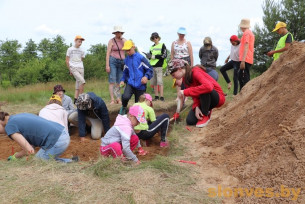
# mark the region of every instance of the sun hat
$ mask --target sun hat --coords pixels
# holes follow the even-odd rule
[[[147,122],[145,118],[145,113],[142,107],[138,105],[135,105],[129,108],[129,114],[136,117],[139,122],[141,123],[145,123]]]
[[[150,94],[146,93],[144,95],[146,100],[149,100],[150,102],[150,106],[153,107],[152,100],[152,96]]]
[[[172,59],[168,64],[168,71],[171,75],[176,69],[181,68],[189,64],[188,63],[188,62],[182,59]]]
[[[124,42],[124,46],[123,46],[122,50],[129,50],[134,46],[135,46],[132,40],[128,40]]]
[[[240,28],[250,28],[250,19],[242,19],[240,24],[239,25]]]
[[[278,22],[272,32],[274,32],[281,28],[286,28],[287,26],[287,24],[283,22]]]
[[[60,102],[62,102],[61,98],[57,95],[52,95],[50,99],[49,98],[50,102],[52,100],[56,100]]]
[[[239,42],[241,40],[237,37],[239,36],[233,35],[230,37],[230,41],[237,42]]]
[[[65,92],[65,91],[62,86],[63,85],[55,85],[54,88],[53,94],[57,94],[56,93],[61,91]]]
[[[112,34],[115,34],[117,32],[124,33],[123,28],[122,30],[122,26],[114,26]]]
[[[180,27],[177,32],[178,34],[182,34],[186,35],[187,33],[185,28],[184,27]]]
[[[155,37],[156,38],[160,38],[158,39],[161,40],[161,38],[157,32],[155,32],[151,34],[150,40],[153,41]]]
[[[81,35],[77,35],[75,38],[75,41],[79,39],[83,41],[85,41],[85,40]]]
[[[88,110],[92,108],[93,107],[92,100],[88,94],[87,93],[83,93],[79,95],[75,103],[75,104],[79,110]]]

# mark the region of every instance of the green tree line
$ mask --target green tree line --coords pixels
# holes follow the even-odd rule
[[[65,63],[66,52],[69,46],[65,43],[64,37],[58,35],[51,39],[44,38],[37,44],[31,39],[26,42],[24,47],[16,40],[10,40],[0,41],[0,83],[2,87],[13,86],[20,86],[42,82],[45,83],[51,81],[63,81],[72,80],[73,78],[69,73]],[[84,61],[84,65],[86,70],[85,74],[85,78],[89,79],[92,78],[101,78],[108,75],[104,70],[107,46],[103,44],[97,44],[91,46],[87,52]]]

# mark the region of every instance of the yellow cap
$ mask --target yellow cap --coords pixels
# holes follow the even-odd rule
[[[61,98],[57,95],[52,95],[50,99],[51,100],[56,100],[62,102]]]
[[[134,44],[131,40],[127,40],[127,42],[126,40],[122,49],[123,50],[130,50],[134,45]]]
[[[286,26],[286,23],[282,22],[278,22],[275,27],[273,31],[271,32],[274,32],[281,28],[286,28],[287,24]]]
[[[85,40],[82,36],[78,35],[75,37],[75,40],[79,39],[83,41],[85,41]]]

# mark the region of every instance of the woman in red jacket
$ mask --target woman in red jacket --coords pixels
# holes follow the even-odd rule
[[[199,65],[193,66],[195,67],[190,67],[188,63],[184,60],[180,59],[174,59],[169,62],[168,66],[168,70],[172,77],[178,79],[176,80],[182,79],[186,89],[180,91],[178,94],[178,97],[191,96],[193,100],[193,104],[192,109],[189,113],[187,117],[186,121],[188,125],[196,125],[196,127],[203,127],[207,125],[210,120],[211,112],[213,108],[222,106],[225,101],[225,96],[222,90],[220,85],[210,76],[205,72],[205,68]]]

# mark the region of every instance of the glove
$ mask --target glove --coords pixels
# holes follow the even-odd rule
[[[145,151],[142,147],[139,147],[138,150],[139,155],[143,156],[147,154],[148,152],[149,151]]]
[[[179,118],[179,113],[175,113],[173,116],[173,119],[176,120]]]
[[[7,160],[10,161],[17,161],[17,158],[15,157],[16,153],[14,155],[10,156],[9,156]]]

